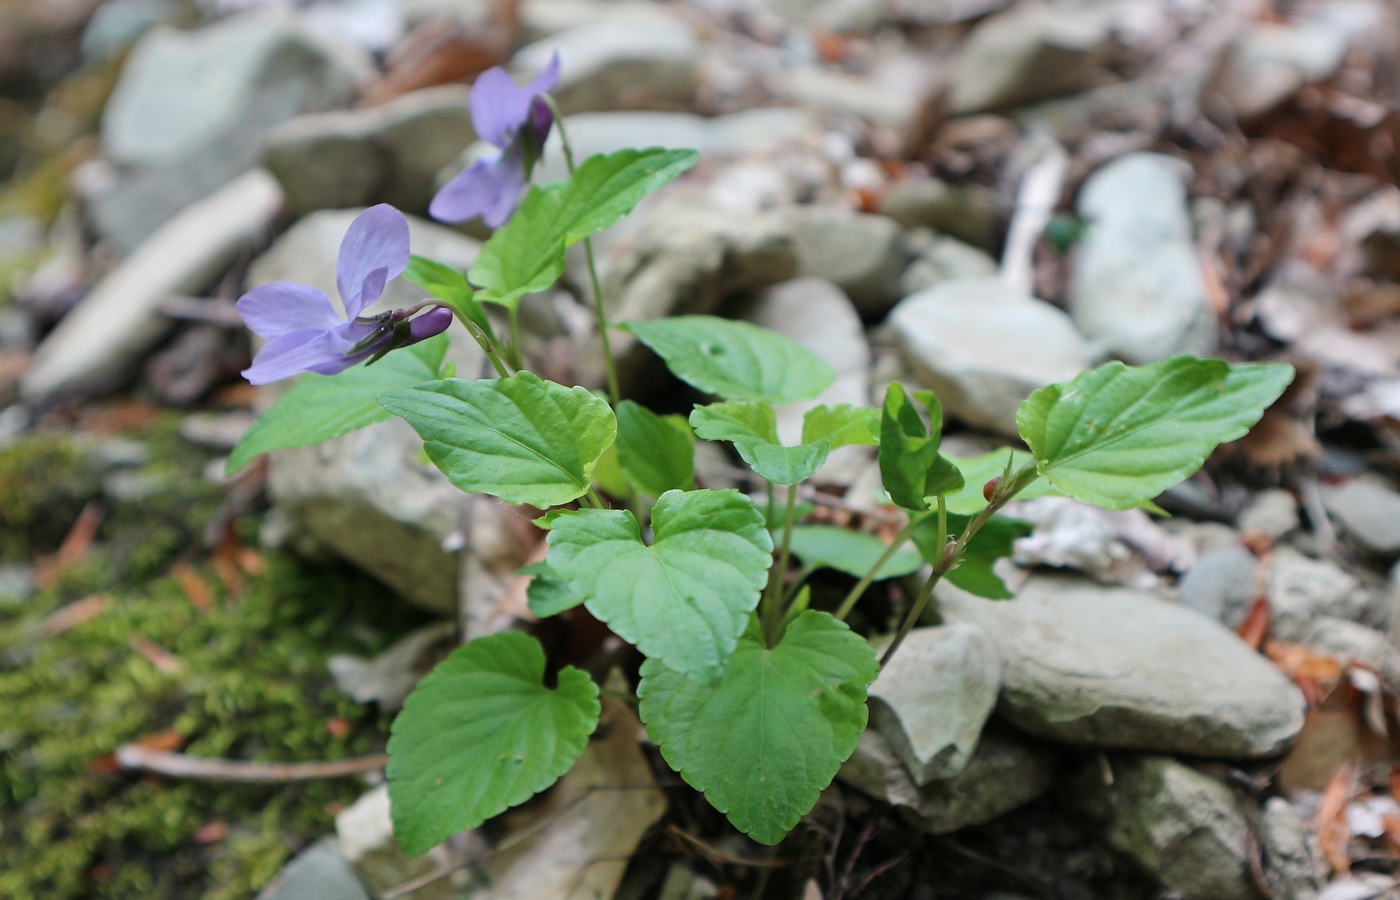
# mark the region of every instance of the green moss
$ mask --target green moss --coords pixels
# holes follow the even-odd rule
[[[19,440],[0,450],[0,562],[26,561],[36,552],[51,551],[57,547],[87,501],[98,493],[99,483],[96,471],[87,455],[68,437],[62,434],[40,433]]]

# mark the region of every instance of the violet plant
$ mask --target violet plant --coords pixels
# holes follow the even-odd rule
[[[992,566],[1028,527],[998,513],[1013,498],[1057,493],[1114,510],[1140,506],[1196,471],[1218,443],[1241,437],[1293,379],[1290,366],[1179,357],[1133,369],[1115,361],[1031,394],[1017,412],[1019,431],[1029,450],[959,460],[940,452],[942,412],[935,394],[891,385],[880,409],[822,405],[806,413],[800,444],[786,447],[777,439],[776,405],[815,398],[835,379],[830,367],[803,347],[754,325],[701,315],[622,324],[679,378],[715,399],[680,421],[621,398],[606,336],[609,328],[587,237],[620,221],[641,199],[693,166],[696,152],[655,148],[596,155],[575,167],[560,123],[571,177],[524,189],[524,181],[555,118],[546,92],[558,75],[554,65],[524,90],[498,71],[481,76],[471,102],[478,129],[501,153],[448,183],[433,210],[502,221],[467,274],[408,253],[406,227],[384,206],[369,210],[353,223],[341,252],[339,285],[349,319],[341,321],[320,291],[284,283],[250,291],[238,305],[252,329],[272,339],[246,374],[255,382],[309,372],[260,417],[229,458],[231,472],[265,451],[317,443],[397,414],[417,431],[432,462],[459,488],[547,511],[535,521],[547,533],[548,559],[528,569],[530,611],[543,618],[581,605],[646,656],[636,691],[640,718],[667,762],[740,829],[761,843],[776,844],[811,810],[867,726],[866,688],[924,613],[941,579],[992,600],[1012,596]],[[599,687],[585,671],[565,666],[547,687],[543,647],[523,631],[472,638],[423,679],[394,723],[388,769],[394,831],[412,856],[549,788],[583,752],[600,716]],[[541,379],[523,361],[515,313],[523,295],[550,288],[564,271],[566,247],[584,241],[608,375],[608,396]],[[909,521],[892,543],[832,526],[799,524],[798,491],[836,448],[875,445],[885,493]],[[874,581],[920,571],[925,577],[880,658],[844,621]],[[695,439],[730,443],[768,493],[769,517],[744,492],[696,487]],[[483,348],[498,378],[460,379],[443,363],[447,337],[437,334],[450,312]],[[434,299],[412,310],[361,317],[388,279],[401,275],[425,288]],[[860,579],[835,609],[812,609],[804,579],[825,566]],[[487,306],[505,309],[510,341],[498,340]]]

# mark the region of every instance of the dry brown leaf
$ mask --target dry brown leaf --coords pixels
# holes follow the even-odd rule
[[[1335,872],[1344,875],[1350,872],[1350,864],[1348,851],[1351,835],[1346,816],[1346,809],[1355,790],[1356,782],[1356,768],[1349,763],[1340,767],[1324,789],[1319,810],[1314,825],[1325,858]]]
[[[41,626],[41,631],[48,636],[54,636],[63,633],[96,617],[106,610],[109,600],[106,595],[95,594],[65,605],[45,618]]]
[[[178,562],[173,565],[170,573],[192,605],[202,612],[209,612],[215,605],[215,601],[207,580],[188,564],[184,562]]]
[[[1246,617],[1237,630],[1241,639],[1253,649],[1257,651],[1262,648],[1269,632],[1271,621],[1271,607],[1266,597],[1259,597],[1255,602]]]
[[[128,638],[128,645],[149,662],[160,672],[167,675],[179,675],[183,670],[183,666],[178,658],[144,636],[135,635]]]
[[[1317,705],[1340,682],[1343,668],[1338,660],[1330,656],[1318,653],[1302,645],[1276,641],[1267,641],[1263,649],[1268,658],[1302,689],[1310,705]]]
[[[37,560],[33,583],[41,590],[55,585],[65,571],[83,559],[90,550],[105,515],[105,509],[95,501],[90,501],[82,510],[57,551],[51,556]]]

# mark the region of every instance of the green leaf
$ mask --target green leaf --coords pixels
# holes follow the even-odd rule
[[[767,329],[749,323],[693,314],[648,322],[634,321],[622,325],[661,357],[675,376],[704,392],[728,400],[764,401],[774,404],[814,398],[835,381],[835,374],[826,363],[802,346]]]
[[[963,552],[959,565],[945,576],[949,582],[974,594],[989,599],[1010,599],[1014,595],[992,568],[997,559],[1012,555],[1014,540],[1030,533],[1033,526],[1028,522],[994,514],[980,529]],[[925,560],[935,564],[939,556],[936,517],[930,516],[918,525],[910,536]],[[947,513],[948,536],[955,537],[961,533],[974,516]]]
[[[228,459],[226,473],[231,474],[261,454],[276,450],[314,445],[389,418],[391,414],[379,404],[377,398],[384,391],[408,386],[437,378],[449,342],[445,334],[389,354],[372,366],[360,365],[334,376],[306,374],[263,413],[240,440]]]
[[[586,509],[560,515],[549,534],[549,565],[582,596],[589,611],[647,656],[659,658],[676,670],[712,680],[722,671],[766,582],[773,544],[761,515],[749,499],[735,490],[668,491],[659,498],[651,513],[654,538],[650,547],[643,543],[637,521],[629,511]]]
[[[745,401],[730,401],[695,408],[689,420],[697,435],[705,439],[730,441],[756,473],[772,482],[788,485],[797,484],[814,474],[826,460],[832,446],[874,442],[870,428],[878,411],[848,406],[816,407],[804,416],[804,443],[791,447],[780,445],[776,430],[776,413],[768,403]]]
[[[446,379],[386,393],[379,398],[387,410],[406,419],[424,440],[429,459],[462,491],[495,494],[507,502],[544,508],[572,501],[589,491],[596,462],[615,437],[615,419],[607,403],[581,387],[567,388],[524,371],[507,378],[472,381]]]
[[[620,467],[631,485],[641,494],[655,498],[670,490],[691,490],[694,486],[694,440],[684,420],[676,416],[660,416],[631,401],[623,401],[617,408],[618,431],[617,450]]]
[[[653,148],[643,150],[627,149],[610,154],[593,156],[580,165],[572,178],[532,187],[511,219],[487,240],[470,271],[470,281],[480,289],[478,300],[514,307],[522,296],[549,288],[564,271],[564,248],[589,235],[611,226],[626,215],[644,196],[668,183],[695,164],[699,157],[696,151]]]
[[[1083,373],[1067,384],[1052,385],[1034,392],[1018,409],[1017,419],[1020,432],[1036,458],[1039,472],[1060,492],[1075,499],[1113,510],[1128,509],[1150,499],[1196,472],[1217,444],[1241,438],[1294,378],[1293,367],[1282,364],[1231,365],[1221,360],[1180,356],[1133,369],[1117,361]]]
[[[598,487],[612,497],[621,500],[630,499],[633,495],[633,489],[623,472],[618,460],[618,445],[616,441],[604,451],[594,469],[593,478]]]
[[[538,618],[545,618],[555,615],[582,604],[584,599],[546,563],[540,562],[517,569],[518,574],[533,576],[527,587],[527,601],[530,612]]]
[[[927,498],[958,491],[965,485],[956,466],[938,453],[941,440],[942,414],[941,405],[933,391],[917,391],[912,394],[913,400],[925,407],[931,420],[927,426],[899,383],[895,382],[889,386],[881,413],[879,463],[883,485],[895,504],[910,511],[921,512],[930,508]]]
[[[790,540],[791,550],[806,566],[832,568],[857,578],[865,577],[889,546],[876,536],[839,527],[823,525],[794,526]],[[898,577],[917,571],[923,563],[918,553],[898,550],[885,564],[876,575],[876,580]]]
[[[1015,472],[1031,460],[1031,455],[1021,450],[999,449],[978,456],[965,458],[949,455],[948,459],[959,468],[966,482],[962,488],[946,497],[946,507],[949,513],[973,516],[988,504],[983,492],[984,485],[993,478],[1001,477],[1006,469],[1008,457],[1012,458],[1011,470]],[[1046,496],[1058,496],[1058,492],[1043,479],[1038,479],[1017,494],[1017,499],[1028,499]]]
[[[489,333],[490,327],[483,309],[476,300],[464,274],[460,270],[417,255],[411,255],[408,266],[402,274],[405,279],[425,289],[431,296],[448,304],[481,329],[483,333]]]
[[[763,844],[777,844],[812,807],[854,748],[867,722],[866,691],[879,669],[874,654],[866,642],[828,614],[809,610],[797,617],[773,650],[749,636],[742,639],[720,681],[712,683],[671,670],[661,660],[649,659],[641,666],[640,715],[668,763],[738,828]]]
[[[479,638],[456,650],[427,676],[410,695],[394,723],[388,747],[391,814],[395,834],[406,855],[419,856],[452,835],[471,828],[542,791],[566,772],[583,752],[601,714],[597,687],[586,673],[569,666],[559,671],[554,691],[543,686],[545,656],[537,640],[517,631]]]

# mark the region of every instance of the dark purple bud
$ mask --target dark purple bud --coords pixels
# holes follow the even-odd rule
[[[436,306],[409,322],[409,336],[404,346],[408,346],[435,336],[444,332],[452,324],[454,317],[452,312],[444,306]]]

